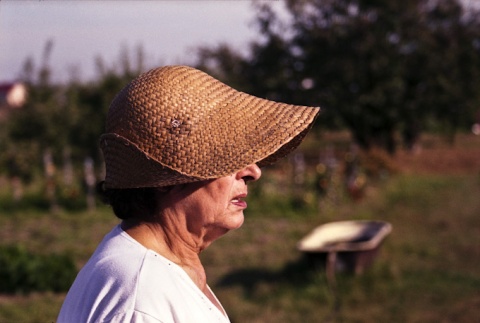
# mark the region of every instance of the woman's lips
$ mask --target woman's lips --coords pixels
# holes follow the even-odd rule
[[[238,196],[237,196],[231,200],[231,203],[241,208],[247,208],[247,202],[243,200],[247,195],[248,194],[242,194]]]

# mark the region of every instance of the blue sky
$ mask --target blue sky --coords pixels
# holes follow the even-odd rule
[[[69,71],[74,67],[79,71],[82,78],[87,79],[94,77],[95,69],[94,58],[100,55],[108,65],[118,61],[120,49],[126,47],[132,52],[141,44],[146,54],[146,62],[152,66],[192,62],[193,48],[204,45],[211,46],[225,41],[240,50],[246,50],[248,43],[256,37],[256,30],[252,25],[254,11],[250,0],[218,0],[214,1],[200,0],[183,1],[163,0],[137,1],[133,0],[101,1],[20,0],[0,0],[0,81],[12,81],[18,76],[27,57],[32,57],[37,65],[40,63],[43,49],[48,40],[53,40],[53,48],[49,62],[54,72],[53,77],[57,80],[65,80],[69,78]],[[281,2],[270,0],[271,5],[279,7]]]

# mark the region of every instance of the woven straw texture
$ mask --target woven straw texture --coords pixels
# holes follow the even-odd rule
[[[100,138],[106,164],[106,188],[159,187],[228,176],[250,164],[257,163],[260,167],[274,162],[287,154],[299,145],[321,109],[309,107],[289,105],[258,98],[236,90],[224,84],[201,71],[187,66],[169,66],[155,69],[141,75],[125,87],[115,98],[110,107],[107,118],[106,133]]]

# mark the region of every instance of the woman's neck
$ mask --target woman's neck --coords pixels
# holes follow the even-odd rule
[[[225,311],[208,287],[207,283],[205,270],[199,258],[199,254],[203,248],[198,244],[192,244],[191,241],[195,241],[191,237],[187,239],[177,232],[173,232],[168,225],[163,225],[158,223],[144,222],[136,220],[124,220],[121,225],[122,229],[134,239],[147,248],[152,250],[180,266],[197,286],[218,309],[225,315]]]
[[[148,249],[152,250],[180,266],[189,276],[196,285],[203,291],[206,289],[206,276],[204,268],[200,260],[199,255],[201,248],[194,243],[192,238],[188,236],[188,233],[182,232],[178,229],[173,230],[167,226],[165,227],[158,223],[152,222],[145,222],[132,219],[134,220],[124,220],[121,225],[122,229],[134,239]]]

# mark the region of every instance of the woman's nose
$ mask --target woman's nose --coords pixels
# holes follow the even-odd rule
[[[236,177],[239,179],[243,179],[246,181],[245,182],[258,180],[261,176],[261,169],[255,164],[250,164],[238,172]]]

